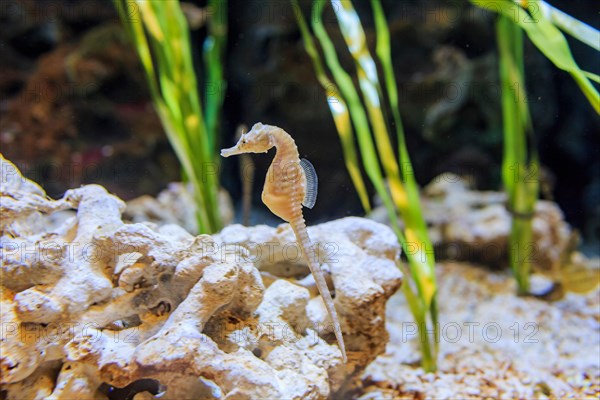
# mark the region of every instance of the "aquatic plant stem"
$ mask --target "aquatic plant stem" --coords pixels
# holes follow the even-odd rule
[[[508,242],[509,260],[520,294],[528,294],[530,290],[530,275],[532,264],[535,260],[536,247],[533,241],[533,228],[532,224],[538,193],[538,160],[533,138],[533,131],[526,98],[523,63],[523,35],[521,29],[504,16],[500,15],[497,22],[497,37],[499,53],[499,63],[501,84],[504,139],[504,155],[502,169],[503,180],[508,199],[507,207],[512,216],[512,227]]]

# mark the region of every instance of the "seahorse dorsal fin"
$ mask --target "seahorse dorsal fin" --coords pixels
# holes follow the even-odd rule
[[[316,202],[317,195],[318,191],[318,180],[316,172],[312,164],[306,159],[301,159],[300,164],[304,172],[306,179],[306,190],[303,202],[302,203],[306,208],[312,209]]]

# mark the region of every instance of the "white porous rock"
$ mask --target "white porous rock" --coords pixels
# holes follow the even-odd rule
[[[169,183],[167,188],[159,193],[156,198],[148,195],[143,195],[131,200],[126,203],[126,208],[123,214],[125,219],[134,222],[144,222],[149,221],[155,223],[160,226],[167,225],[179,225],[189,232],[194,234],[198,232],[197,217],[195,213],[193,190],[192,185],[179,182]],[[219,190],[218,195],[219,209],[221,218],[224,223],[228,224],[232,222],[234,217],[233,204],[229,194],[224,190]]]
[[[421,199],[424,217],[427,223],[429,234],[436,251],[436,258],[454,261],[458,260],[476,262],[496,266],[507,266],[508,239],[510,235],[512,217],[506,206],[507,198],[504,192],[470,190],[467,180],[450,173],[445,173],[433,179],[423,190]],[[534,237],[532,245],[524,249],[524,253],[533,264],[534,268],[540,272],[558,270],[561,264],[572,255],[576,247],[576,238],[573,231],[564,219],[564,215],[556,203],[539,199],[536,205],[532,223]],[[384,207],[378,207],[370,216],[373,220],[389,223]]]
[[[466,181],[455,175],[447,173],[437,177],[423,190],[424,196],[423,201],[424,213],[431,227],[432,237],[437,239],[435,244],[443,248],[447,257],[451,259],[470,260],[477,260],[489,263],[505,263],[508,238],[510,234],[512,217],[506,206],[507,199],[505,192],[482,192],[469,189]],[[565,254],[571,251],[572,232],[558,206],[553,202],[538,200],[532,222],[534,239],[533,246],[524,250],[535,264],[535,268],[546,271],[558,268]]]
[[[397,266],[400,249],[391,229],[370,220],[348,218],[308,228],[334,293],[350,360],[343,365],[326,310],[298,250],[291,229],[285,224],[277,228],[230,226],[217,235],[192,235],[178,225],[158,225],[150,222],[126,223],[121,219],[125,204],[98,185],[89,185],[68,191],[61,200],[50,199],[38,185],[22,177],[17,168],[0,155],[2,223],[0,227],[1,285],[0,389],[6,398],[107,399],[109,391],[141,399],[219,398],[223,399],[256,398],[323,399],[344,394],[370,362],[384,351],[388,338],[385,328],[385,303],[399,287],[403,278]]]
[[[308,228],[308,233],[317,250],[316,254],[322,264],[327,280],[334,289],[334,301],[348,351],[349,368],[362,368],[372,361],[378,354],[384,351],[388,336],[384,326],[385,320],[383,316],[386,301],[398,288],[401,283],[402,276],[397,266],[400,250],[396,237],[389,228],[369,220],[355,217],[349,217]],[[276,229],[265,226],[249,228],[239,225],[232,225],[224,229],[215,239],[222,242],[221,248],[245,247],[250,251],[250,258],[260,271],[271,276],[271,281],[283,277],[306,286],[311,294],[306,308],[308,321],[302,319],[303,315],[288,310],[283,313],[289,325],[303,327],[308,323],[321,337],[332,343],[333,335],[332,324],[322,299],[319,295],[306,263],[302,258],[293,233],[288,224],[282,224]],[[299,295],[292,296],[293,290],[287,289],[282,292],[299,301]],[[281,286],[277,285],[273,290],[282,291]],[[260,314],[268,312],[262,306]]]

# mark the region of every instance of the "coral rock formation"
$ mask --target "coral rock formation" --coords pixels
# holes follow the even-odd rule
[[[68,191],[61,200],[50,200],[40,187],[22,177],[14,165],[0,156],[1,167],[0,210],[3,219],[0,226],[2,327],[0,347],[1,389],[6,398],[127,398],[138,392],[136,398],[152,398],[160,392],[163,398],[254,398],[321,399],[346,389],[348,381],[358,376],[375,357],[384,351],[388,338],[385,328],[385,303],[401,284],[402,276],[396,265],[401,250],[391,230],[375,222],[358,218],[347,218],[309,228],[335,298],[349,352],[349,363],[343,365],[325,308],[287,224],[277,228],[230,226],[217,235],[193,236],[177,225],[158,226],[148,222],[125,224],[120,217],[126,205],[99,185],[90,185]]]

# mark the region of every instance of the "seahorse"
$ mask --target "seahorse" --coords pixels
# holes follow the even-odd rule
[[[262,194],[262,201],[273,213],[290,224],[302,253],[315,280],[319,292],[333,323],[334,331],[342,356],[343,362],[347,361],[345,346],[336,309],[321,268],[315,256],[315,250],[311,243],[302,211],[302,206],[312,208],[316,202],[317,190],[317,176],[313,166],[306,159],[300,159],[297,147],[294,140],[289,134],[279,127],[257,123],[250,131],[242,135],[234,147],[221,150],[221,156],[225,157],[247,153],[265,153],[273,147],[277,150],[274,158],[268,170],[266,179]]]

